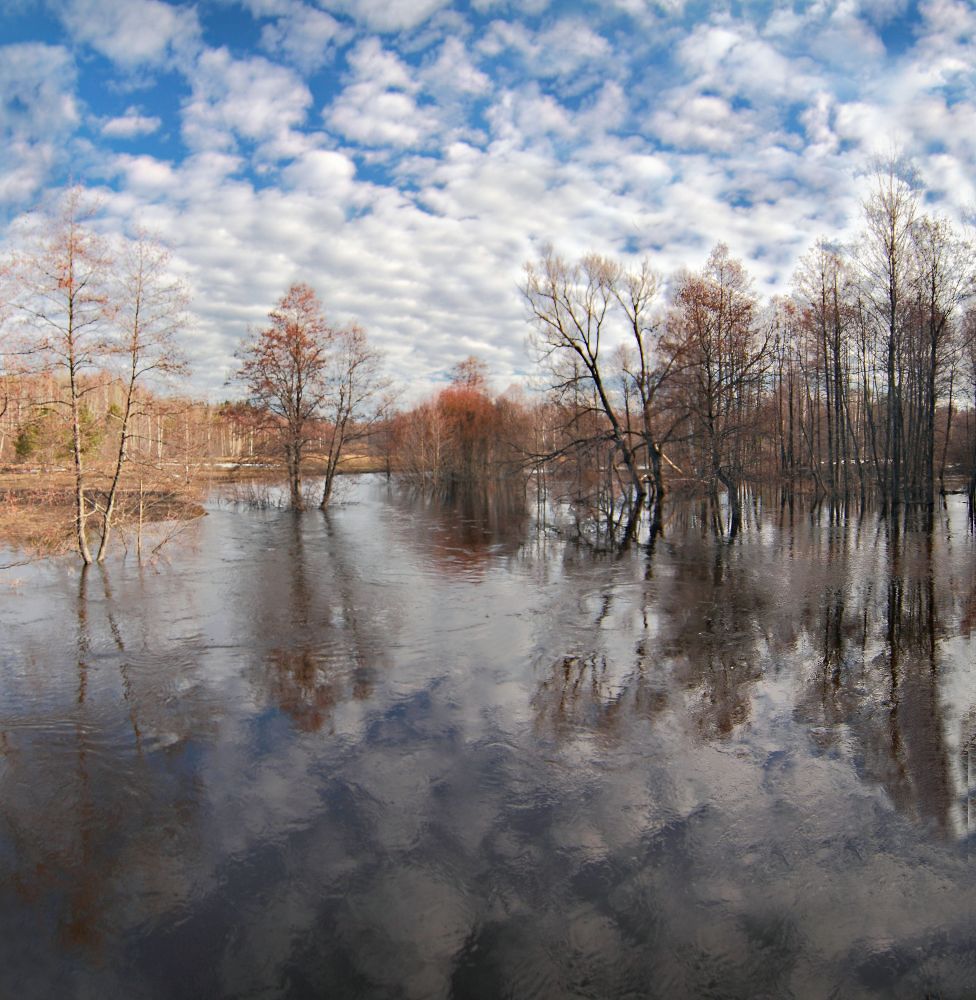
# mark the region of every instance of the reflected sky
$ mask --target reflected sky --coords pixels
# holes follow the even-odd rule
[[[971,859],[976,686],[972,672],[976,562],[965,507],[949,507],[930,534],[890,528],[869,515],[837,524],[808,514],[771,512],[731,544],[674,515],[652,550],[597,555],[552,535],[533,535],[520,505],[496,498],[445,506],[364,477],[328,515],[216,505],[160,562],[118,562],[83,573],[69,561],[38,562],[0,578],[0,941],[0,995],[103,997],[373,997],[880,996],[965,995],[976,978],[971,932],[976,886]]]

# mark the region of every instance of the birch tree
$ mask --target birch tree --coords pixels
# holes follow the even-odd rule
[[[335,480],[344,451],[348,444],[367,435],[374,424],[385,416],[389,409],[390,401],[386,394],[390,381],[382,374],[382,356],[370,346],[365,332],[361,327],[353,326],[333,332],[328,373],[328,391],[322,405],[322,414],[329,425],[325,477],[319,507],[324,510],[332,498]]]
[[[110,482],[102,511],[102,530],[96,561],[101,562],[105,559],[113,527],[123,469],[129,457],[134,420],[145,412],[140,399],[140,390],[147,381],[187,374],[187,366],[176,342],[176,337],[186,325],[185,309],[188,299],[186,289],[168,273],[169,254],[157,241],[144,234],[124,246],[118,257],[118,269],[113,289],[112,339],[109,344],[110,351],[121,364],[122,403],[118,413],[118,445],[114,455]]]
[[[73,475],[75,537],[79,553],[85,565],[93,562],[88,523],[93,510],[90,497],[86,441],[88,415],[85,398],[100,386],[92,378],[106,359],[106,327],[109,311],[108,283],[112,265],[105,242],[90,227],[96,208],[80,188],[68,190],[55,219],[42,222],[31,235],[30,249],[14,257],[12,265],[17,286],[15,305],[28,348],[44,368],[66,379],[67,399],[59,394],[43,403],[61,413],[68,428]]]

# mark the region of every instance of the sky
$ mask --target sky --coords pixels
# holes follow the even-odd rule
[[[189,284],[194,310],[183,340],[194,367],[193,391],[213,399],[226,398],[237,346],[296,280],[312,284],[334,323],[360,322],[398,380],[416,397],[445,381],[452,366],[472,353],[485,361],[498,390],[531,374],[527,315],[519,289],[523,265],[549,244],[568,259],[593,251],[634,264],[645,255],[665,278],[681,267],[700,268],[718,240],[746,263],[760,297],[787,290],[796,261],[819,236],[848,240],[857,232],[869,158],[897,150],[914,158],[926,183],[926,209],[962,221],[976,206],[976,8],[970,0],[817,0],[790,3],[669,0],[244,0],[0,0],[0,247],[23,213],[49,205],[69,182],[84,185],[100,198],[105,230],[153,230],[173,252],[173,269]]]

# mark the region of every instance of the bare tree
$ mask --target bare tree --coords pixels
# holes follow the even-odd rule
[[[241,363],[235,378],[244,384],[253,403],[268,410],[279,422],[279,439],[286,458],[291,506],[299,511],[305,507],[302,486],[302,463],[313,420],[318,416],[330,393],[330,352],[335,334],[325,321],[320,303],[312,288],[304,284],[294,284],[269,314],[270,325],[244,342],[237,355]]]
[[[727,490],[731,516],[730,533],[735,534],[740,526],[745,453],[758,414],[764,374],[771,360],[772,338],[759,329],[756,302],[749,277],[740,261],[732,258],[725,244],[716,245],[703,272],[679,276],[675,284],[674,301],[669,322],[670,347],[680,368],[673,401],[686,415],[690,440],[698,444],[698,466],[713,496],[720,482]]]
[[[120,264],[114,291],[112,354],[123,362],[121,380],[123,400],[117,416],[119,438],[111,474],[111,480],[102,512],[102,532],[96,560],[102,563],[107,553],[124,465],[129,457],[130,439],[135,418],[145,413],[140,403],[139,390],[149,380],[186,374],[187,367],[176,343],[176,336],[186,324],[185,309],[188,299],[185,288],[167,273],[169,255],[157,241],[143,234],[127,245],[119,256]]]
[[[956,315],[965,302],[974,293],[972,260],[973,246],[958,237],[947,220],[920,217],[913,227],[913,256],[911,282],[918,336],[916,348],[918,363],[915,376],[919,414],[914,422],[918,442],[909,455],[914,459],[916,491],[923,502],[932,503],[935,478],[936,416],[943,374],[953,369],[955,346],[952,342]],[[946,436],[948,440],[951,417],[951,383],[950,379]]]
[[[619,460],[624,467],[633,515],[625,532],[625,541],[631,538],[647,492],[630,429],[623,413],[614,398],[605,347],[612,307],[617,303],[621,270],[618,265],[603,257],[591,254],[575,264],[567,264],[548,247],[538,265],[527,263],[522,288],[535,328],[534,345],[540,360],[550,371],[552,392],[573,402],[571,419],[576,422],[587,414],[597,414],[606,424],[601,434],[611,446],[613,457],[606,472],[612,476]],[[640,329],[647,289],[637,288],[636,325]],[[577,434],[572,444],[576,447],[584,443]],[[620,301],[629,301],[627,292]]]
[[[380,354],[369,346],[365,331],[356,325],[333,332],[328,371],[328,391],[321,404],[322,414],[331,426],[326,454],[325,478],[319,507],[325,510],[331,499],[336,475],[346,446],[353,441],[361,439],[371,432],[373,425],[385,416],[391,404],[388,394],[390,384],[381,371],[382,359]]]
[[[976,305],[971,305],[962,318],[960,333],[962,360],[962,367],[968,381],[969,397],[973,404],[973,412],[976,412]],[[976,510],[976,436],[970,442],[968,450],[969,479],[967,489],[971,512]]]
[[[660,277],[645,259],[637,271],[620,271],[613,294],[625,316],[629,336],[623,356],[621,368],[624,378],[626,400],[632,392],[636,402],[639,433],[650,468],[656,499],[659,503],[665,492],[662,468],[663,448],[673,430],[673,421],[663,425],[658,405],[658,397],[674,367],[675,355],[662,351],[661,337],[662,331],[654,313],[662,287]],[[628,413],[628,427],[632,424]]]
[[[26,329],[28,342],[47,368],[67,377],[67,400],[59,396],[45,402],[63,412],[69,428],[74,477],[75,532],[78,550],[85,564],[93,563],[88,534],[88,519],[92,511],[88,490],[85,399],[99,384],[85,378],[99,368],[105,357],[105,329],[109,302],[107,286],[111,265],[105,244],[88,225],[96,210],[80,188],[73,188],[64,196],[58,217],[45,223],[41,231],[33,234],[31,250],[16,257],[13,264],[18,287],[15,304]]]
[[[11,353],[8,337],[9,308],[13,293],[10,283],[11,262],[6,259],[0,259],[0,458],[2,458],[4,440],[5,426],[2,422],[8,411],[10,401],[11,375],[9,358]]]
[[[913,166],[904,159],[893,155],[876,161],[872,166],[870,194],[864,204],[866,228],[858,244],[856,258],[860,267],[865,300],[880,337],[884,362],[885,431],[881,472],[882,495],[888,503],[895,503],[901,486],[903,461],[901,375],[899,363],[904,333],[904,298],[907,294],[912,260],[915,221],[918,209],[919,179]]]
[[[812,469],[819,487],[823,486],[832,497],[850,492],[850,455],[858,451],[850,427],[848,391],[849,385],[849,328],[851,320],[850,271],[839,251],[821,238],[810,251],[802,257],[793,278],[794,296],[801,309],[797,331],[804,341],[802,345],[807,361],[804,374],[810,387],[813,405],[807,415],[813,420],[812,425],[802,428],[810,444],[813,459]],[[827,483],[823,484],[819,466],[824,461],[827,469]],[[821,434],[821,424],[825,424],[826,435]]]

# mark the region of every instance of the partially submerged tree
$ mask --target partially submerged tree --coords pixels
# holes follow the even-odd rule
[[[77,187],[65,195],[57,218],[33,235],[30,250],[15,257],[13,264],[17,285],[15,304],[26,333],[25,340],[42,366],[64,376],[67,390],[65,398],[59,394],[45,404],[61,413],[69,429],[74,481],[75,535],[79,553],[86,564],[93,562],[87,521],[94,510],[90,499],[85,441],[86,429],[86,398],[99,384],[85,377],[96,372],[105,359],[105,337],[109,308],[108,282],[111,264],[105,243],[88,225],[96,209]]]
[[[107,347],[121,364],[122,401],[116,413],[118,444],[115,450],[110,483],[102,510],[102,531],[96,559],[101,563],[105,558],[114,522],[123,469],[129,457],[134,419],[143,413],[139,391],[148,380],[185,374],[187,366],[176,344],[176,336],[186,324],[185,309],[188,299],[185,288],[167,273],[169,256],[159,243],[146,235],[123,247],[114,287],[113,335]]]
[[[12,296],[12,290],[8,284],[10,269],[10,262],[0,258],[0,457],[2,457],[4,437],[4,426],[2,422],[9,408],[10,400],[11,373],[9,367],[9,360],[10,348],[7,342],[7,334],[6,325],[8,318],[10,300]]]
[[[681,275],[675,284],[671,314],[669,318],[670,349],[678,360],[680,371],[672,403],[685,417],[690,440],[694,443],[698,470],[710,493],[715,494],[720,483],[727,491],[731,517],[730,531],[734,534],[740,525],[743,481],[748,448],[760,409],[764,375],[770,362],[771,337],[760,329],[750,279],[741,262],[731,257],[725,244],[717,244],[701,273]]]
[[[522,288],[535,329],[533,347],[549,374],[551,395],[559,402],[568,419],[559,449],[565,454],[589,452],[596,461],[598,479],[606,479],[612,488],[598,487],[598,492],[613,497],[619,493],[627,513],[624,542],[633,537],[647,493],[646,465],[650,464],[658,497],[664,488],[660,475],[660,443],[655,432],[654,398],[660,384],[660,369],[649,337],[652,327],[647,320],[658,289],[657,279],[646,263],[636,274],[627,274],[616,262],[590,254],[574,264],[566,263],[549,248],[537,264],[527,264]],[[623,360],[624,394],[615,391],[619,362]],[[637,394],[637,413],[630,413],[628,402],[631,391]],[[630,345],[623,355],[612,349],[629,339]],[[607,510],[612,522],[617,503],[613,498]],[[622,311],[624,329],[614,329]]]
[[[903,348],[905,332],[905,313],[902,302],[909,292],[914,234],[919,200],[919,181],[914,168],[904,159],[891,157],[877,161],[872,165],[871,191],[863,206],[867,226],[856,248],[864,297],[880,348],[879,354],[883,361],[884,432],[879,470],[882,496],[887,503],[896,503],[902,480],[904,445],[902,430],[902,369],[899,363]]]
[[[957,236],[946,219],[923,217],[916,220],[913,232],[913,259],[910,285],[914,370],[910,375],[912,417],[907,436],[906,459],[911,471],[908,483],[912,497],[931,505],[936,478],[936,413],[943,390],[948,400],[945,437],[947,442],[951,430],[954,376],[958,352],[955,334],[957,317],[966,301],[973,295],[973,246]]]
[[[388,393],[390,383],[381,370],[382,359],[379,352],[370,347],[364,330],[357,325],[333,332],[328,371],[328,391],[321,407],[322,415],[328,424],[325,477],[319,507],[324,510],[330,502],[339,465],[347,445],[368,435],[375,424],[385,416],[391,403]]]
[[[363,430],[362,422],[369,423],[368,404],[376,399],[387,385],[379,370],[379,355],[369,347],[365,333],[357,326],[339,330],[327,324],[319,301],[311,286],[295,283],[269,315],[270,326],[247,339],[237,355],[242,363],[235,377],[245,385],[251,403],[266,410],[275,419],[280,445],[286,459],[291,507],[304,510],[303,465],[309,443],[317,434],[322,420],[328,423],[325,483],[320,504],[324,510],[331,499],[334,481],[346,445]]]
[[[273,415],[279,421],[279,439],[286,460],[291,506],[297,510],[303,509],[302,466],[313,420],[319,415],[330,391],[329,372],[330,351],[334,334],[326,322],[318,299],[312,288],[304,284],[294,284],[269,314],[270,325],[245,341],[238,354],[241,364],[235,378],[244,383],[251,401]]]
[[[852,456],[860,470],[858,446],[851,413],[850,398],[853,373],[850,366],[852,313],[851,302],[852,274],[839,249],[820,239],[810,251],[801,258],[793,278],[794,302],[798,308],[791,346],[795,352],[793,360],[797,362],[790,374],[798,379],[794,388],[804,389],[800,402],[809,402],[796,421],[803,438],[811,472],[818,490],[833,498],[850,493]],[[821,472],[819,457],[822,453],[826,468]],[[782,378],[782,365],[778,364],[778,376]],[[781,363],[782,355],[777,349],[777,361]],[[791,407],[788,413],[792,419],[795,413]]]
[[[527,264],[522,290],[531,311],[536,331],[535,346],[541,360],[546,363],[553,377],[553,389],[592,400],[592,408],[606,418],[608,439],[625,467],[636,505],[643,501],[646,490],[625,422],[612,397],[612,389],[601,353],[605,344],[605,331],[614,299],[620,268],[606,258],[589,255],[576,264],[568,264],[548,249],[538,265]]]
[[[509,395],[494,397],[489,388],[487,364],[475,357],[470,356],[452,367],[449,384],[410,411],[398,415],[393,434],[397,466],[404,478],[416,486],[432,489],[445,495],[467,494],[498,485],[524,482],[528,449],[525,441],[527,425],[525,408]]]

